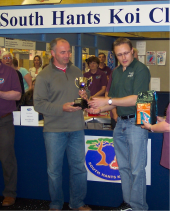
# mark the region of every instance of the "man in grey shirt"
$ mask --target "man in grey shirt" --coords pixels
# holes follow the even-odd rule
[[[49,184],[49,190],[51,199],[50,208],[52,210],[61,210],[63,206],[64,200],[62,188],[62,171],[63,157],[66,150],[67,154],[70,172],[70,198],[69,205],[71,209],[78,210],[90,210],[92,209],[85,205],[83,201],[86,195],[87,183],[87,172],[84,164],[85,158],[84,124],[84,119],[81,107],[73,107],[74,100],[80,96],[82,97],[86,97],[86,91],[80,91],[75,85],[75,78],[83,76],[81,70],[72,64],[69,59],[71,54],[69,42],[62,38],[55,38],[50,44],[52,57],[48,66],[43,69],[37,76],[34,91],[34,106],[35,110],[43,114],[44,118],[44,128],[43,132],[45,143],[47,159],[47,168]]]

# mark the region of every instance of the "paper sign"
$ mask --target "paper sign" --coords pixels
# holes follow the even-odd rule
[[[21,106],[21,125],[30,126],[38,126],[38,121],[39,117],[38,112],[35,111],[33,106]]]
[[[35,50],[36,46],[36,42],[24,40],[15,39],[9,38],[5,38],[5,48],[21,49]]]
[[[151,90],[160,91],[160,78],[151,78]]]
[[[146,41],[137,41],[136,44],[136,48],[138,51],[138,55],[145,55],[146,53]]]
[[[13,124],[16,125],[20,125],[20,121],[21,113],[20,111],[13,111]]]

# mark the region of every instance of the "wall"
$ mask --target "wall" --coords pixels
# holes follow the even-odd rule
[[[166,64],[161,66],[162,65],[149,65],[150,73],[151,73],[151,77],[158,78],[160,78],[160,91],[170,91],[170,40],[146,40],[146,51],[166,51]],[[132,41],[134,47],[136,47],[136,40]]]

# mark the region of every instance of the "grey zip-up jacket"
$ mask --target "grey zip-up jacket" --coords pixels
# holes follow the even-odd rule
[[[75,85],[75,78],[83,76],[81,70],[75,66],[70,62],[69,62],[65,73],[57,68],[56,68],[54,64],[50,61],[49,65],[44,68],[38,75],[36,79],[34,91],[34,109],[38,112],[42,113],[44,117],[44,127],[43,132],[68,132],[82,130],[84,129],[84,122],[83,111],[79,110],[75,112],[67,112],[63,111],[63,104],[69,102],[73,102],[76,98],[80,97],[78,93],[79,89]]]

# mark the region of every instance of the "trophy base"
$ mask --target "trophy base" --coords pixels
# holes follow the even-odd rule
[[[76,106],[83,108],[81,109],[89,108],[88,104],[86,100],[81,98],[78,98],[74,100],[74,105],[72,106],[76,107],[78,107]]]

